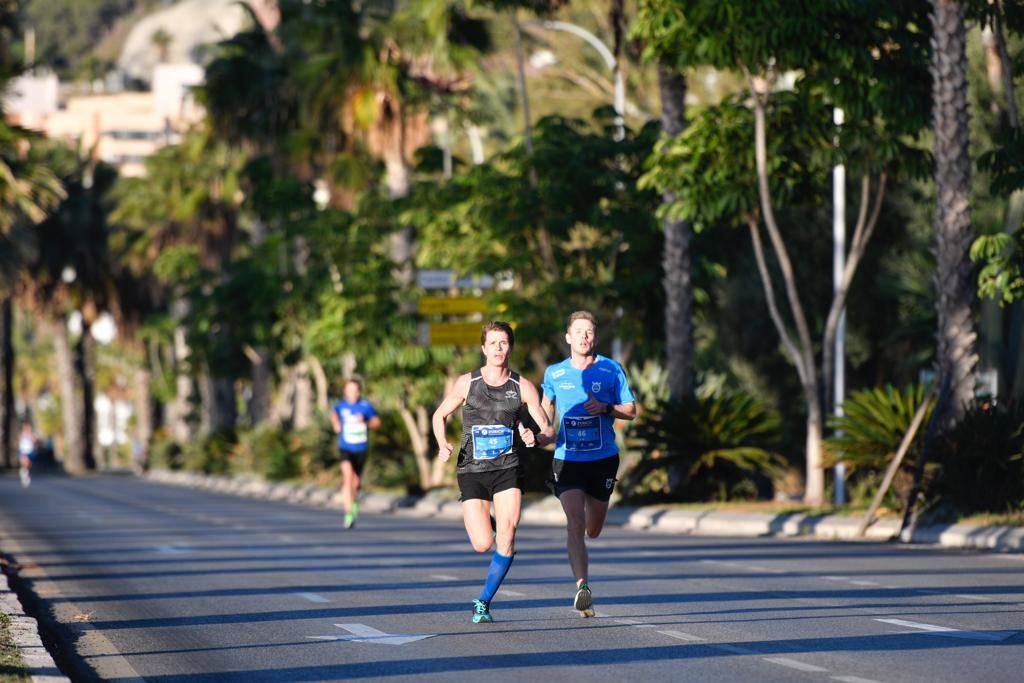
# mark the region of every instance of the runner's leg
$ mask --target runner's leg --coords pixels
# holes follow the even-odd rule
[[[597,538],[603,529],[609,507],[609,501],[603,501],[595,498],[587,493],[585,503],[586,515],[586,533],[589,538]]]
[[[588,569],[588,556],[584,536],[587,524],[585,507],[587,497],[583,490],[571,489],[562,493],[559,498],[567,519],[567,548],[570,565],[578,588],[587,581]]]
[[[481,553],[486,552],[491,549],[494,544],[494,535],[489,516],[490,501],[479,499],[469,499],[462,502],[464,523],[474,550]]]

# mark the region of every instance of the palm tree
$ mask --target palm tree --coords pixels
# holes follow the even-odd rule
[[[965,16],[966,3],[955,0],[932,0],[932,82],[936,201],[934,221],[936,236],[936,256],[937,364],[941,382],[948,382],[949,390],[940,399],[936,410],[944,427],[963,414],[964,407],[974,398],[974,367],[977,361],[974,345],[976,334],[971,308],[973,296],[972,269],[968,254],[971,241],[971,161],[969,147],[969,127]]]
[[[664,230],[664,245],[663,262],[665,297],[665,348],[670,400],[674,402],[682,401],[693,392],[693,290],[690,245],[692,234],[690,224],[667,213],[662,221]],[[664,64],[658,64],[658,82],[662,105],[661,119],[663,136],[674,137],[681,133],[685,125],[685,107],[686,85],[685,77]],[[663,205],[673,205],[677,199],[673,193],[667,192],[663,198]]]
[[[231,255],[238,241],[239,185],[243,160],[235,150],[213,140],[208,132],[194,131],[179,144],[162,149],[146,160],[147,177],[124,180],[114,192],[118,203],[111,217],[121,228],[122,251],[136,277],[143,278],[160,255],[189,259],[188,253],[196,254],[196,266],[211,276],[213,287],[230,277]],[[207,399],[204,403],[204,424],[213,430],[232,429],[236,417],[233,379],[217,364],[210,363],[206,352],[223,344],[230,335],[226,325],[205,336],[203,348],[194,347],[189,321],[194,311],[192,293],[201,301],[206,297],[201,291],[191,293],[187,287],[196,280],[196,274],[175,269],[172,264],[165,279],[172,316],[176,322],[173,338],[177,383],[177,396],[168,416],[172,432],[178,441],[188,441],[193,435],[192,403],[196,377],[202,380],[201,392]],[[217,311],[208,314],[216,319]]]
[[[13,445],[14,394],[13,388],[14,351],[12,341],[13,311],[13,298],[15,275],[21,265],[19,244],[24,245],[24,233],[18,234],[19,223],[35,224],[44,219],[47,213],[64,195],[63,188],[50,169],[35,162],[28,153],[37,136],[19,127],[8,125],[0,109],[0,261],[4,262],[4,272],[0,272],[0,462],[14,466]],[[0,91],[4,90],[8,80],[0,73]]]
[[[93,380],[95,373],[94,341],[89,331],[100,311],[112,308],[114,303],[108,243],[106,196],[117,176],[114,169],[62,144],[49,142],[39,150],[38,159],[57,173],[66,189],[66,196],[57,208],[37,228],[37,246],[34,257],[25,267],[18,299],[24,309],[31,312],[41,325],[50,329],[54,342],[55,358],[63,417],[63,465],[68,472],[75,474],[94,468]],[[73,344],[68,328],[68,317],[73,310],[82,315],[82,332]]]

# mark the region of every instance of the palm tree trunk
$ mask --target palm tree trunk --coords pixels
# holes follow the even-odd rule
[[[664,230],[663,283],[665,291],[665,347],[670,399],[674,402],[683,400],[693,392],[693,299],[691,254],[690,247],[692,236],[691,226],[686,222],[666,216],[662,221]],[[662,107],[661,118],[663,136],[674,137],[682,133],[685,126],[685,107],[686,85],[685,77],[664,65],[658,65],[658,82]],[[662,206],[675,203],[674,193],[668,192],[662,196]]]
[[[136,370],[134,378],[134,396],[136,419],[135,443],[132,450],[133,458],[139,458],[133,464],[136,468],[144,469],[148,458],[149,447],[155,428],[155,417],[154,402],[152,392],[152,373],[145,359],[140,367]]]
[[[96,431],[94,409],[95,346],[95,342],[90,333],[88,323],[83,321],[83,331],[75,345],[74,364],[79,383],[82,389],[81,402],[77,408],[81,413],[81,419],[82,431],[81,435],[82,451],[82,459],[85,469],[92,470],[96,469],[95,450],[95,435]]]
[[[295,404],[293,428],[298,429],[304,429],[311,426],[313,422],[315,399],[314,389],[308,362],[304,361],[297,366],[297,381],[295,391]]]
[[[965,407],[974,397],[974,369],[977,359],[974,349],[976,334],[971,308],[974,290],[968,253],[972,237],[970,200],[971,176],[966,45],[965,4],[954,0],[932,0],[932,58],[935,177],[937,200],[934,220],[936,236],[936,303],[938,322],[936,354],[940,381],[949,377],[949,391],[940,396],[937,408],[946,419],[940,430],[945,431],[963,412]]]
[[[5,467],[12,468],[17,467],[14,445],[14,414],[15,410],[13,384],[14,359],[13,336],[13,304],[10,296],[0,297],[0,395],[0,454],[0,461]]]
[[[82,415],[79,409],[81,403],[78,395],[73,353],[66,322],[62,316],[52,322],[51,328],[54,345],[55,361],[61,400],[63,437],[62,460],[64,469],[70,474],[82,474],[86,469],[83,440],[84,430]]]

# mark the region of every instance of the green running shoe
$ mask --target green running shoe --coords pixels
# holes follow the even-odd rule
[[[591,591],[587,583],[583,583],[576,592],[573,603],[573,607],[584,617],[591,617],[595,615],[593,608],[593,599]]]
[[[472,623],[492,623],[493,619],[489,611],[489,604],[486,602],[475,598],[474,603],[474,613],[472,619]]]
[[[355,516],[351,513],[345,515],[344,520],[344,529],[352,529],[355,525]]]

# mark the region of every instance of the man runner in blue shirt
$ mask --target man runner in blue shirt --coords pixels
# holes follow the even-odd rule
[[[570,564],[576,580],[576,591],[573,604],[583,617],[594,617],[593,600],[588,581],[588,556],[584,534],[595,539],[603,528],[619,464],[618,448],[615,441],[614,425],[616,419],[631,420],[636,417],[635,400],[620,363],[596,353],[596,320],[589,311],[576,311],[569,316],[565,340],[570,345],[570,358],[547,368],[544,374],[542,408],[558,429],[553,465],[554,492],[561,502],[567,521],[567,547]]]
[[[361,396],[362,385],[358,379],[351,378],[346,381],[343,391],[343,399],[335,404],[330,415],[333,430],[339,435],[338,443],[342,481],[341,490],[343,507],[345,511],[344,524],[346,529],[352,528],[355,524],[359,509],[358,498],[362,474],[368,454],[369,429],[379,429],[381,421],[373,405]]]

